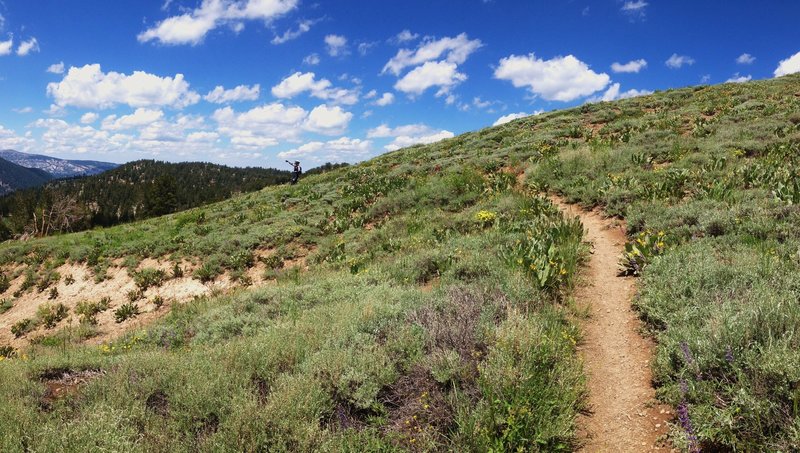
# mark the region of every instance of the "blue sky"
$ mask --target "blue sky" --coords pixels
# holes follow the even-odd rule
[[[0,0],[0,147],[67,158],[122,162],[144,158],[172,161],[208,161],[237,166],[284,166],[283,159],[302,160],[306,169],[327,161],[355,162],[414,143],[428,143],[523,115],[690,85],[763,79],[800,71],[800,1],[571,0],[557,1],[517,0],[331,1],[281,0]]]

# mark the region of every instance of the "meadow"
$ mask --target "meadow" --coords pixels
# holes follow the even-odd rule
[[[800,273],[800,155],[800,75],[766,81],[682,89],[529,117],[429,145],[408,148],[353,166],[306,178],[299,185],[269,188],[208,206],[142,222],[0,246],[5,282],[25,276],[25,291],[44,291],[62,277],[52,271],[65,262],[86,263],[100,282],[116,260],[126,263],[143,287],[160,284],[176,275],[133,270],[148,257],[194,263],[193,276],[202,282],[229,276],[240,288],[178,305],[155,323],[99,346],[86,344],[62,321],[55,320],[51,341],[38,341],[19,349],[5,347],[0,365],[0,451],[207,451],[572,451],[577,448],[576,415],[586,409],[584,378],[576,352],[581,314],[570,299],[588,250],[579,221],[564,217],[543,194],[553,193],[626,220],[631,240],[620,260],[622,273],[640,276],[636,306],[658,347],[653,367],[659,398],[677,408],[670,441],[683,450],[790,451],[800,444]],[[246,271],[262,260],[269,283],[253,288]],[[45,323],[54,312],[45,310],[34,322]]]

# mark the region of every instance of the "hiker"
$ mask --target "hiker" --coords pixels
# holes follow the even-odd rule
[[[294,163],[290,162],[287,159],[286,162],[293,166],[292,176],[291,183],[293,185],[297,183],[299,178],[302,173],[302,169],[299,161],[294,161]]]

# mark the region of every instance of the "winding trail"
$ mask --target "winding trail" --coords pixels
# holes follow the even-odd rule
[[[588,311],[590,318],[583,323],[584,342],[579,347],[588,381],[590,412],[579,419],[580,434],[583,444],[579,452],[626,452],[671,451],[670,447],[663,445],[663,439],[667,431],[667,422],[673,418],[669,406],[658,404],[652,384],[650,362],[653,356],[654,344],[640,334],[641,323],[630,305],[635,292],[633,277],[617,277],[619,258],[624,249],[626,238],[623,226],[617,221],[606,219],[597,211],[587,212],[556,197],[550,198],[567,216],[578,216],[583,223],[587,239],[593,246],[582,284],[575,293],[578,305]]]

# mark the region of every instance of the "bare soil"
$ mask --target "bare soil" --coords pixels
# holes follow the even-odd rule
[[[635,290],[635,279],[631,277],[618,277],[618,263],[626,241],[624,224],[618,220],[605,218],[599,211],[587,212],[556,197],[552,197],[553,202],[567,215],[578,216],[584,225],[587,240],[592,244],[592,252],[584,277],[584,281],[576,293],[577,303],[589,312],[590,316],[583,324],[584,339],[579,349],[587,376],[590,411],[579,419],[580,435],[583,443],[579,452],[622,452],[673,451],[666,442],[668,423],[673,417],[670,407],[658,403],[652,383],[650,364],[653,356],[654,343],[640,334],[642,325],[631,305]]]

